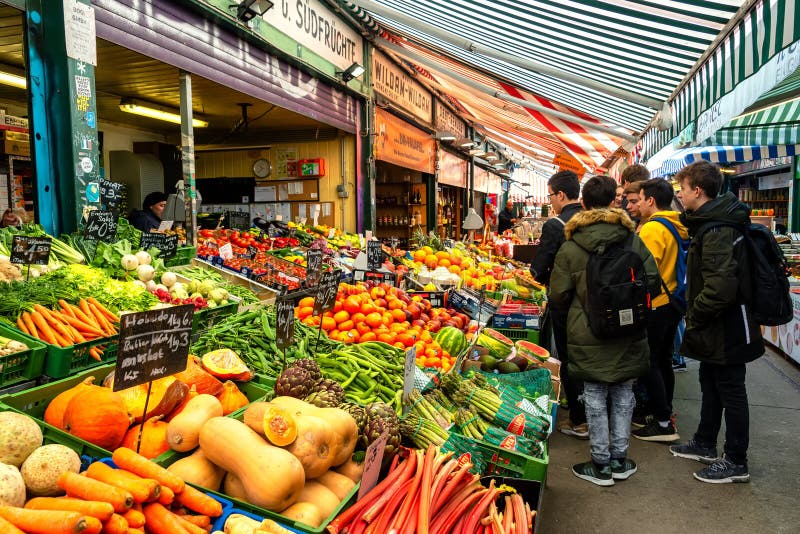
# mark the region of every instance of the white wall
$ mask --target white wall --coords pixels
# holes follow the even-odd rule
[[[103,132],[103,146],[105,170],[105,177],[109,176],[111,171],[109,160],[109,151],[124,150],[133,151],[133,142],[167,142],[166,136],[161,134],[144,130],[136,129],[101,121],[98,121],[98,130]]]

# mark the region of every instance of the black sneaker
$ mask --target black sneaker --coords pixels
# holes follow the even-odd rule
[[[707,467],[692,474],[696,479],[703,482],[718,484],[727,483],[744,483],[749,482],[750,476],[746,465],[739,465],[732,462],[726,457],[719,459]]]
[[[670,451],[674,456],[699,461],[708,464],[712,464],[718,460],[717,452],[715,447],[704,447],[698,444],[694,439],[691,439],[685,443],[670,446]]]
[[[611,462],[612,478],[615,480],[625,480],[637,472],[637,464],[632,460],[626,458],[621,460],[617,459],[612,459]]]
[[[614,486],[614,479],[612,473],[611,465],[600,466],[591,461],[583,463],[576,464],[572,467],[572,471],[575,476],[593,483],[600,486]]]
[[[685,362],[682,362],[678,363],[673,363],[672,368],[674,373],[680,373],[687,372],[687,367]]]
[[[654,416],[651,415],[635,414],[633,415],[631,423],[631,427],[635,429],[641,428],[645,426],[654,420]]]
[[[672,421],[668,423],[667,427],[662,427],[658,421],[653,420],[643,427],[633,431],[632,434],[635,438],[646,441],[659,442],[671,442],[679,440],[680,437]]]

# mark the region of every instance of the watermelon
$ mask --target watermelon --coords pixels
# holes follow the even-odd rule
[[[550,356],[549,351],[538,345],[526,340],[520,340],[515,343],[517,354],[518,354],[528,359],[532,360],[536,359],[540,361],[547,360]]]
[[[467,346],[467,342],[465,334],[458,328],[450,326],[447,326],[438,331],[435,337],[435,341],[452,356],[458,356]]]
[[[476,344],[488,348],[490,352],[490,355],[498,359],[504,359],[508,357],[511,352],[514,345],[513,341],[496,330],[490,328],[486,328],[481,331]]]

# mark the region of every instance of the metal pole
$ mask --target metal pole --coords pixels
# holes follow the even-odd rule
[[[197,200],[195,176],[195,163],[194,148],[192,96],[191,74],[182,70],[179,75],[180,81],[181,144],[182,166],[183,173],[186,220],[187,242],[196,247],[197,241]]]

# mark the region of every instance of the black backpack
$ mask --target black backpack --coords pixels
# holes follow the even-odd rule
[[[592,334],[599,339],[607,339],[645,335],[650,308],[650,298],[647,277],[642,259],[631,247],[634,235],[632,232],[625,241],[610,244],[596,251],[587,251],[590,255],[587,265],[586,276],[587,300],[585,310]]]
[[[749,276],[742,278],[740,289],[752,318],[757,323],[764,326],[780,326],[793,320],[793,309],[788,278],[790,271],[783,252],[777,243],[772,232],[762,224],[739,225],[730,223],[719,223],[711,222],[702,226],[695,237],[702,244],[701,239],[704,233],[714,228],[724,226],[732,227],[743,236],[744,246],[743,250],[748,264]]]

